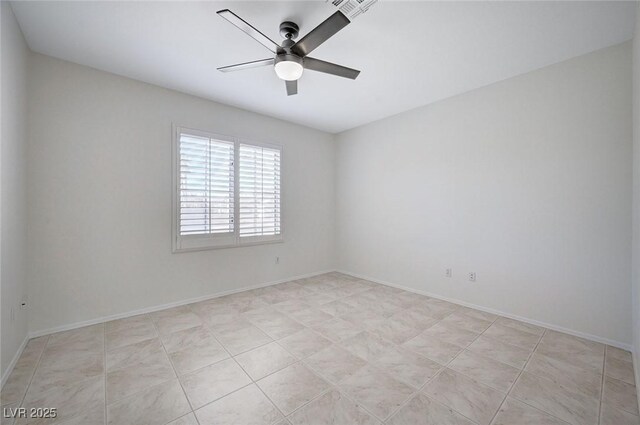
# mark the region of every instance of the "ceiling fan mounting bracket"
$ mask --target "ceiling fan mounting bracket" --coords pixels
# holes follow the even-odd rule
[[[286,39],[296,39],[299,33],[299,26],[293,22],[287,21],[280,23],[280,35]]]

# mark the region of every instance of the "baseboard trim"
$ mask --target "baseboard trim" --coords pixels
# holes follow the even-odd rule
[[[104,323],[110,321],[148,313],[198,302],[246,291],[266,287],[299,279],[316,276],[334,271],[334,269],[320,271],[286,278],[259,284],[197,297],[174,302],[116,314],[60,326],[29,332],[28,339],[37,337],[96,324]]]
[[[631,350],[632,354],[632,358],[634,374],[634,380],[637,389],[639,384],[640,386],[640,372],[637,368],[640,367],[640,363],[637,358],[637,357],[640,353],[635,352],[635,350]],[[640,405],[640,392],[637,392],[637,396],[638,405]]]
[[[12,372],[26,345],[30,338],[29,335],[25,335],[25,337],[23,341],[16,352],[12,360],[0,379],[0,388],[4,387],[4,385]]]
[[[629,351],[633,351],[631,345],[629,344],[570,329],[544,322],[516,315],[470,303],[460,300],[446,297],[426,291],[419,290],[405,286],[392,283],[375,278],[343,270],[335,270],[338,272],[362,279],[414,293],[427,296],[449,302],[493,314],[520,321],[545,328],[579,337],[596,342],[602,343]]]

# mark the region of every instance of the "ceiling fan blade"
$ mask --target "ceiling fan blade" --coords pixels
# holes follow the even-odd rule
[[[294,81],[285,81],[286,85],[286,89],[288,97],[289,96],[298,94],[297,93],[297,80],[292,80]]]
[[[291,49],[295,53],[300,56],[306,56],[323,43],[351,22],[349,20],[342,12],[338,11],[332,15],[297,42]]]
[[[242,70],[252,68],[264,66],[273,65],[274,63],[274,58],[265,59],[259,60],[243,63],[232,65],[217,68],[218,71],[225,72],[229,72]]]
[[[257,41],[275,54],[280,46],[261,32],[245,21],[237,15],[227,9],[224,9],[216,12],[219,15],[237,27],[245,33]]]
[[[355,80],[358,76],[361,71],[357,70],[332,63],[309,57],[305,57],[303,60],[303,65],[305,69],[316,71],[351,79]]]

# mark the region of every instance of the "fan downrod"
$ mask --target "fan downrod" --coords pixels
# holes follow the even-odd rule
[[[293,22],[285,21],[280,24],[280,33],[283,38],[290,40],[297,38],[299,33],[299,29],[298,25]]]

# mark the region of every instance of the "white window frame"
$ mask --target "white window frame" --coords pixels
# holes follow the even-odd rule
[[[283,146],[271,143],[258,142],[241,138],[180,126],[174,124],[172,134],[172,252],[174,253],[238,247],[284,242],[283,210],[284,204],[282,181]],[[234,149],[234,230],[232,234],[214,234],[180,235],[179,226],[179,211],[180,195],[179,191],[180,159],[179,149],[180,137],[182,133],[233,143]],[[240,226],[239,215],[240,211],[239,206],[239,150],[240,144],[276,149],[280,151],[280,174],[281,178],[280,195],[280,234],[274,235],[240,237],[239,232]]]

